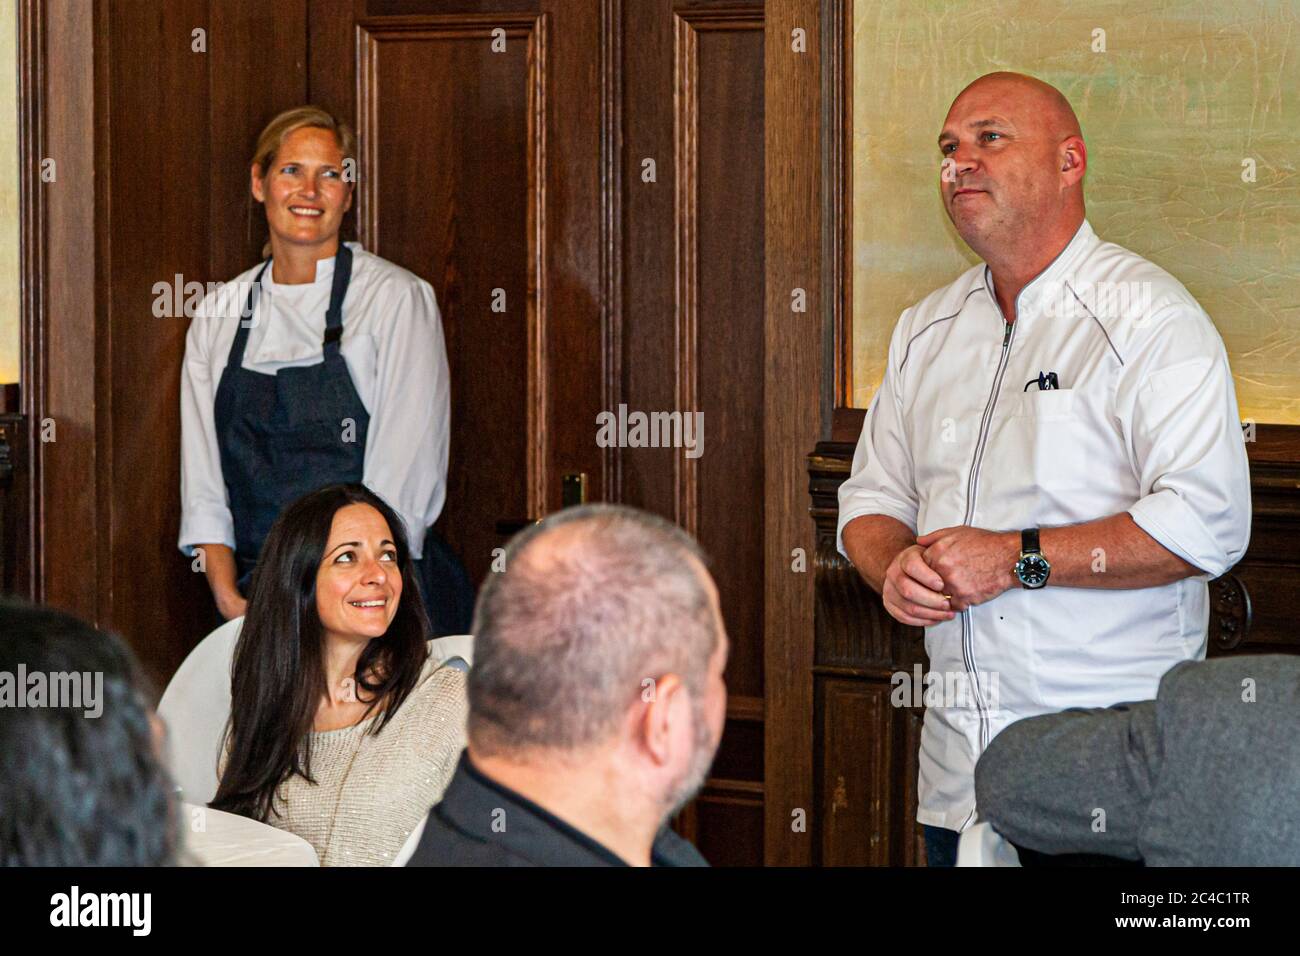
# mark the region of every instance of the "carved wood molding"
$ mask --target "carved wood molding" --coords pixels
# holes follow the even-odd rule
[[[697,78],[698,70],[696,25],[677,14],[675,18],[674,135],[676,295],[676,356],[677,402],[683,416],[698,408],[697,314],[698,302],[698,135],[699,111]],[[698,472],[695,460],[676,454],[673,458],[676,477],[676,520],[692,535],[698,534]]]
[[[817,546],[815,560],[815,666],[820,667],[864,667],[907,668],[924,658],[922,629],[902,625],[886,613],[878,595],[869,588],[854,567],[837,551],[838,489],[849,473],[854,445],[831,441],[819,443],[808,460],[812,503],[811,513],[817,528]]]
[[[27,449],[28,427],[26,417],[15,412],[0,413],[0,594],[10,593],[28,596],[28,581],[29,565],[27,543],[31,533],[29,511],[30,474],[27,465]]]
[[[1245,584],[1233,573],[1229,572],[1209,583],[1211,604],[1209,625],[1210,637],[1214,648],[1222,652],[1235,650],[1249,634],[1252,621],[1252,609],[1250,596]]]

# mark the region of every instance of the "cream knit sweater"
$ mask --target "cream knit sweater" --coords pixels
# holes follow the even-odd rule
[[[406,840],[447,788],[466,740],[467,697],[465,673],[429,660],[416,686],[386,727],[376,737],[365,733],[378,715],[348,728],[310,733],[312,784],[296,774],[278,788],[273,812],[266,822],[304,838],[314,847],[322,866],[389,866]]]

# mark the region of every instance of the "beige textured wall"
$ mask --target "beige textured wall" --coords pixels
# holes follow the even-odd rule
[[[20,300],[18,192],[16,15],[16,0],[1,0],[0,5],[0,383],[19,381],[19,322]]]
[[[1079,114],[1091,158],[1085,188],[1089,219],[1098,234],[1154,261],[1181,280],[1209,312],[1227,344],[1243,418],[1300,425],[1300,83],[1300,3],[1293,0],[926,0],[856,0],[854,31],[853,255],[853,405],[865,408],[879,383],[890,334],[901,311],[978,261],[951,228],[937,194],[940,157],[935,140],[952,99],[971,79],[1001,69],[1031,73],[1061,88]],[[1243,183],[1243,159],[1256,161],[1256,182]],[[1093,52],[1097,29],[1104,30],[1105,52]]]

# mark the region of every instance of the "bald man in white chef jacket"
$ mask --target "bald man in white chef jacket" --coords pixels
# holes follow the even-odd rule
[[[905,311],[893,332],[884,378],[868,409],[849,479],[839,489],[839,546],[898,621],[923,628],[931,671],[959,692],[927,705],[921,743],[918,812],[932,866],[954,863],[959,832],[976,820],[973,765],[996,733],[1019,718],[1080,706],[1099,706],[1154,697],[1161,676],[1179,661],[1206,656],[1209,579],[1227,571],[1247,548],[1250,529],[1249,473],[1233,385],[1223,344],[1210,318],[1177,279],[1134,253],[1098,238],[1085,218],[1083,184],[1088,155],[1074,111],[1058,90],[1031,77],[999,72],[977,79],[954,100],[939,137],[942,202],[960,236],[985,261]]]

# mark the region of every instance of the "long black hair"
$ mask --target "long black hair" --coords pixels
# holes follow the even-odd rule
[[[246,614],[235,650],[232,672],[232,709],[227,734],[228,757],[212,807],[264,821],[271,815],[276,788],[296,773],[311,782],[309,735],[322,696],[328,692],[323,659],[323,632],[317,609],[316,582],[335,514],[350,504],[366,504],[376,509],[389,524],[403,586],[395,614],[384,636],[371,640],[360,655],[354,676],[358,699],[371,698],[366,717],[383,701],[384,711],[369,733],[379,733],[412,691],[428,656],[429,623],[419,593],[401,518],[379,497],[361,484],[337,484],[312,492],[285,508],[270,530],[252,580]]]
[[[93,676],[102,679],[95,708],[84,698],[74,706],[6,707],[0,710],[0,866],[150,866],[174,864],[181,839],[179,808],[171,781],[157,752],[144,681],[133,656],[121,640],[63,612],[10,599],[0,599],[0,671],[14,677],[22,666],[29,673]]]

